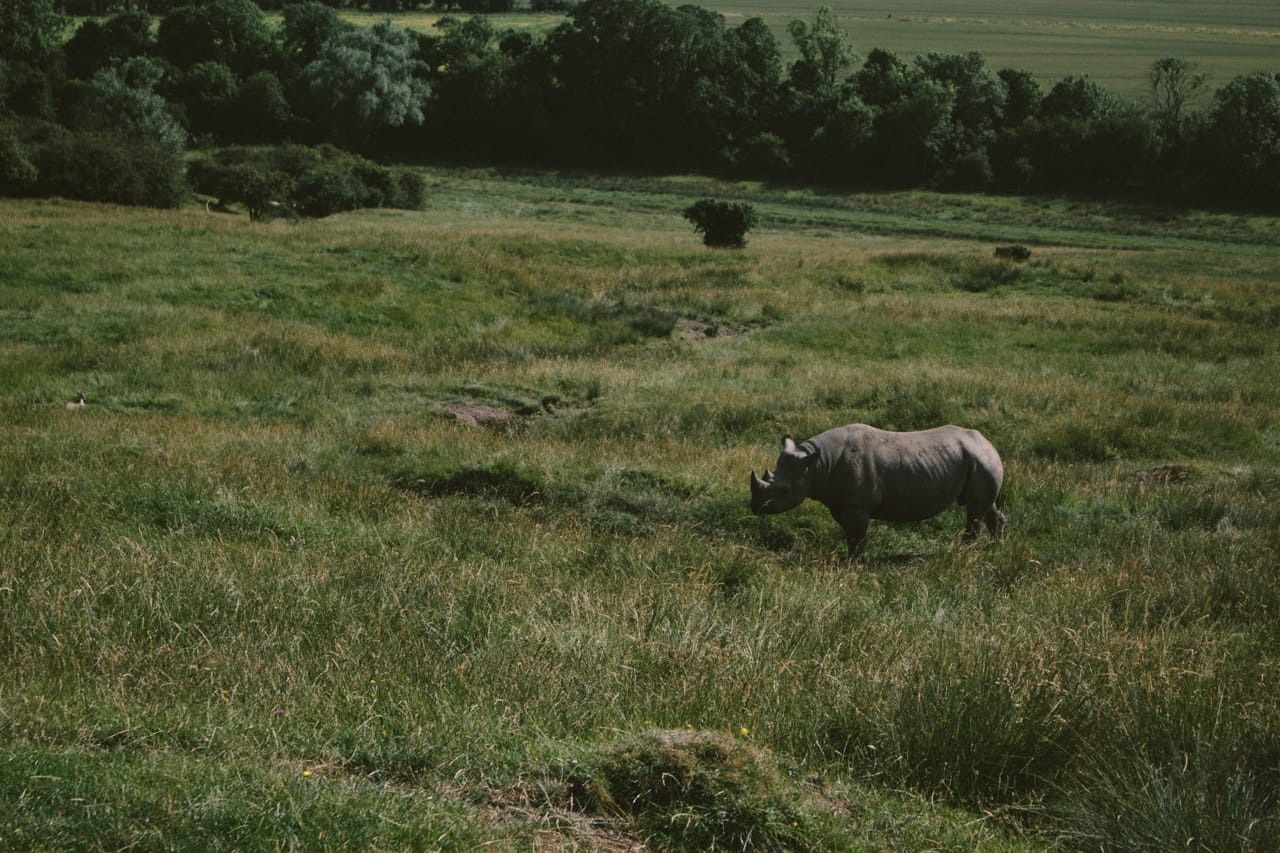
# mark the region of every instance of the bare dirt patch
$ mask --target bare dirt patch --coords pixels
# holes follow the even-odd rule
[[[473,427],[493,427],[510,425],[520,417],[517,413],[507,409],[486,405],[470,403],[459,403],[445,406],[444,411],[460,422]]]
[[[702,340],[732,337],[746,332],[748,327],[731,324],[685,318],[679,318],[672,333],[672,338],[676,340]]]
[[[572,413],[581,410],[573,406],[566,406],[557,394],[544,394],[533,399],[508,401],[501,398],[485,403],[472,399],[442,405],[440,411],[457,422],[473,427],[514,429],[540,416]]]
[[[1145,484],[1154,484],[1167,485],[1185,482],[1190,476],[1189,470],[1183,466],[1175,465],[1166,465],[1155,468],[1136,472],[1135,479],[1139,482]]]

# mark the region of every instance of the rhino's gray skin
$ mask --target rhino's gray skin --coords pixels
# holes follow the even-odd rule
[[[826,431],[797,445],[786,436],[774,473],[766,470],[763,479],[751,472],[751,510],[757,514],[776,514],[792,509],[809,497],[824,504],[845,531],[850,560],[862,558],[870,518],[899,522],[918,521],[934,516],[957,502],[966,509],[965,537],[975,539],[984,521],[993,538],[1002,538],[1007,523],[1000,509],[1004,465],[994,447],[976,430],[947,426],[916,432],[891,432],[858,423]]]

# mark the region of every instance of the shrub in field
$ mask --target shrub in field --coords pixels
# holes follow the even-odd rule
[[[362,206],[363,186],[356,175],[338,165],[325,165],[309,171],[299,179],[294,191],[294,205],[303,216],[322,217],[344,211],[357,209]]]
[[[599,809],[625,813],[660,849],[681,850],[740,849],[805,849],[805,817],[797,805],[803,799],[796,787],[767,754],[743,741],[724,735],[703,731],[663,730],[645,732],[603,748],[587,778],[578,780],[588,803]]]
[[[1007,259],[1017,261],[1026,261],[1030,259],[1032,250],[1022,245],[998,246],[994,251],[994,256],[997,258]]]
[[[224,169],[210,168],[207,161],[196,161],[190,168],[190,174],[197,185],[204,191],[217,197],[221,205],[244,204],[252,220],[264,219],[280,200],[292,195],[292,180],[286,173],[250,164],[236,164]]]
[[[31,190],[33,194],[130,205],[170,208],[179,206],[188,196],[182,153],[156,140],[128,137],[109,131],[76,132],[52,126],[49,133],[40,135],[40,141],[28,144],[38,177]]]
[[[387,167],[329,146],[314,148],[292,145],[273,148],[227,148],[210,153],[192,163],[189,170],[196,191],[217,197],[222,203],[246,205],[252,218],[260,218],[272,209],[272,201],[303,216],[322,217],[345,211],[370,207],[421,208],[426,187],[420,176],[408,169]]]
[[[757,222],[757,216],[751,204],[704,199],[686,208],[682,215],[694,225],[695,232],[703,234],[704,244],[710,247],[741,248],[746,244],[745,235]]]

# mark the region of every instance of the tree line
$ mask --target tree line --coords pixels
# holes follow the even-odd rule
[[[544,35],[499,28],[488,16],[444,17],[429,35],[382,22],[365,28],[342,21],[332,2],[289,2],[271,19],[251,0],[219,0],[170,6],[159,16],[137,7],[72,24],[53,0],[0,0],[0,193],[77,195],[73,187],[95,180],[129,183],[98,194],[138,203],[177,203],[184,189],[186,148],[276,145],[331,146],[316,162],[346,163],[348,177],[361,169],[359,157],[444,158],[617,169],[696,170],[729,176],[797,180],[821,184],[1031,192],[1106,192],[1270,206],[1280,186],[1280,75],[1268,69],[1237,77],[1214,91],[1192,63],[1173,57],[1153,63],[1145,97],[1124,101],[1083,76],[1068,76],[1045,89],[1025,70],[990,68],[981,54],[929,53],[909,61],[880,48],[859,56],[829,9],[790,24],[791,62],[768,27],[756,17],[731,27],[721,15],[695,5],[671,7],[657,0],[580,0]]]

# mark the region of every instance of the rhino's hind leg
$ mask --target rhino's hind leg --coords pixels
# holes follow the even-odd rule
[[[1007,529],[1007,521],[1004,515],[994,503],[982,511],[966,510],[967,516],[967,522],[963,535],[964,541],[975,541],[978,537],[984,523],[993,539],[1002,540]]]
[[[1004,514],[1000,511],[996,505],[993,505],[987,512],[984,517],[985,524],[991,536],[997,540],[1003,540],[1007,531],[1007,520]]]

